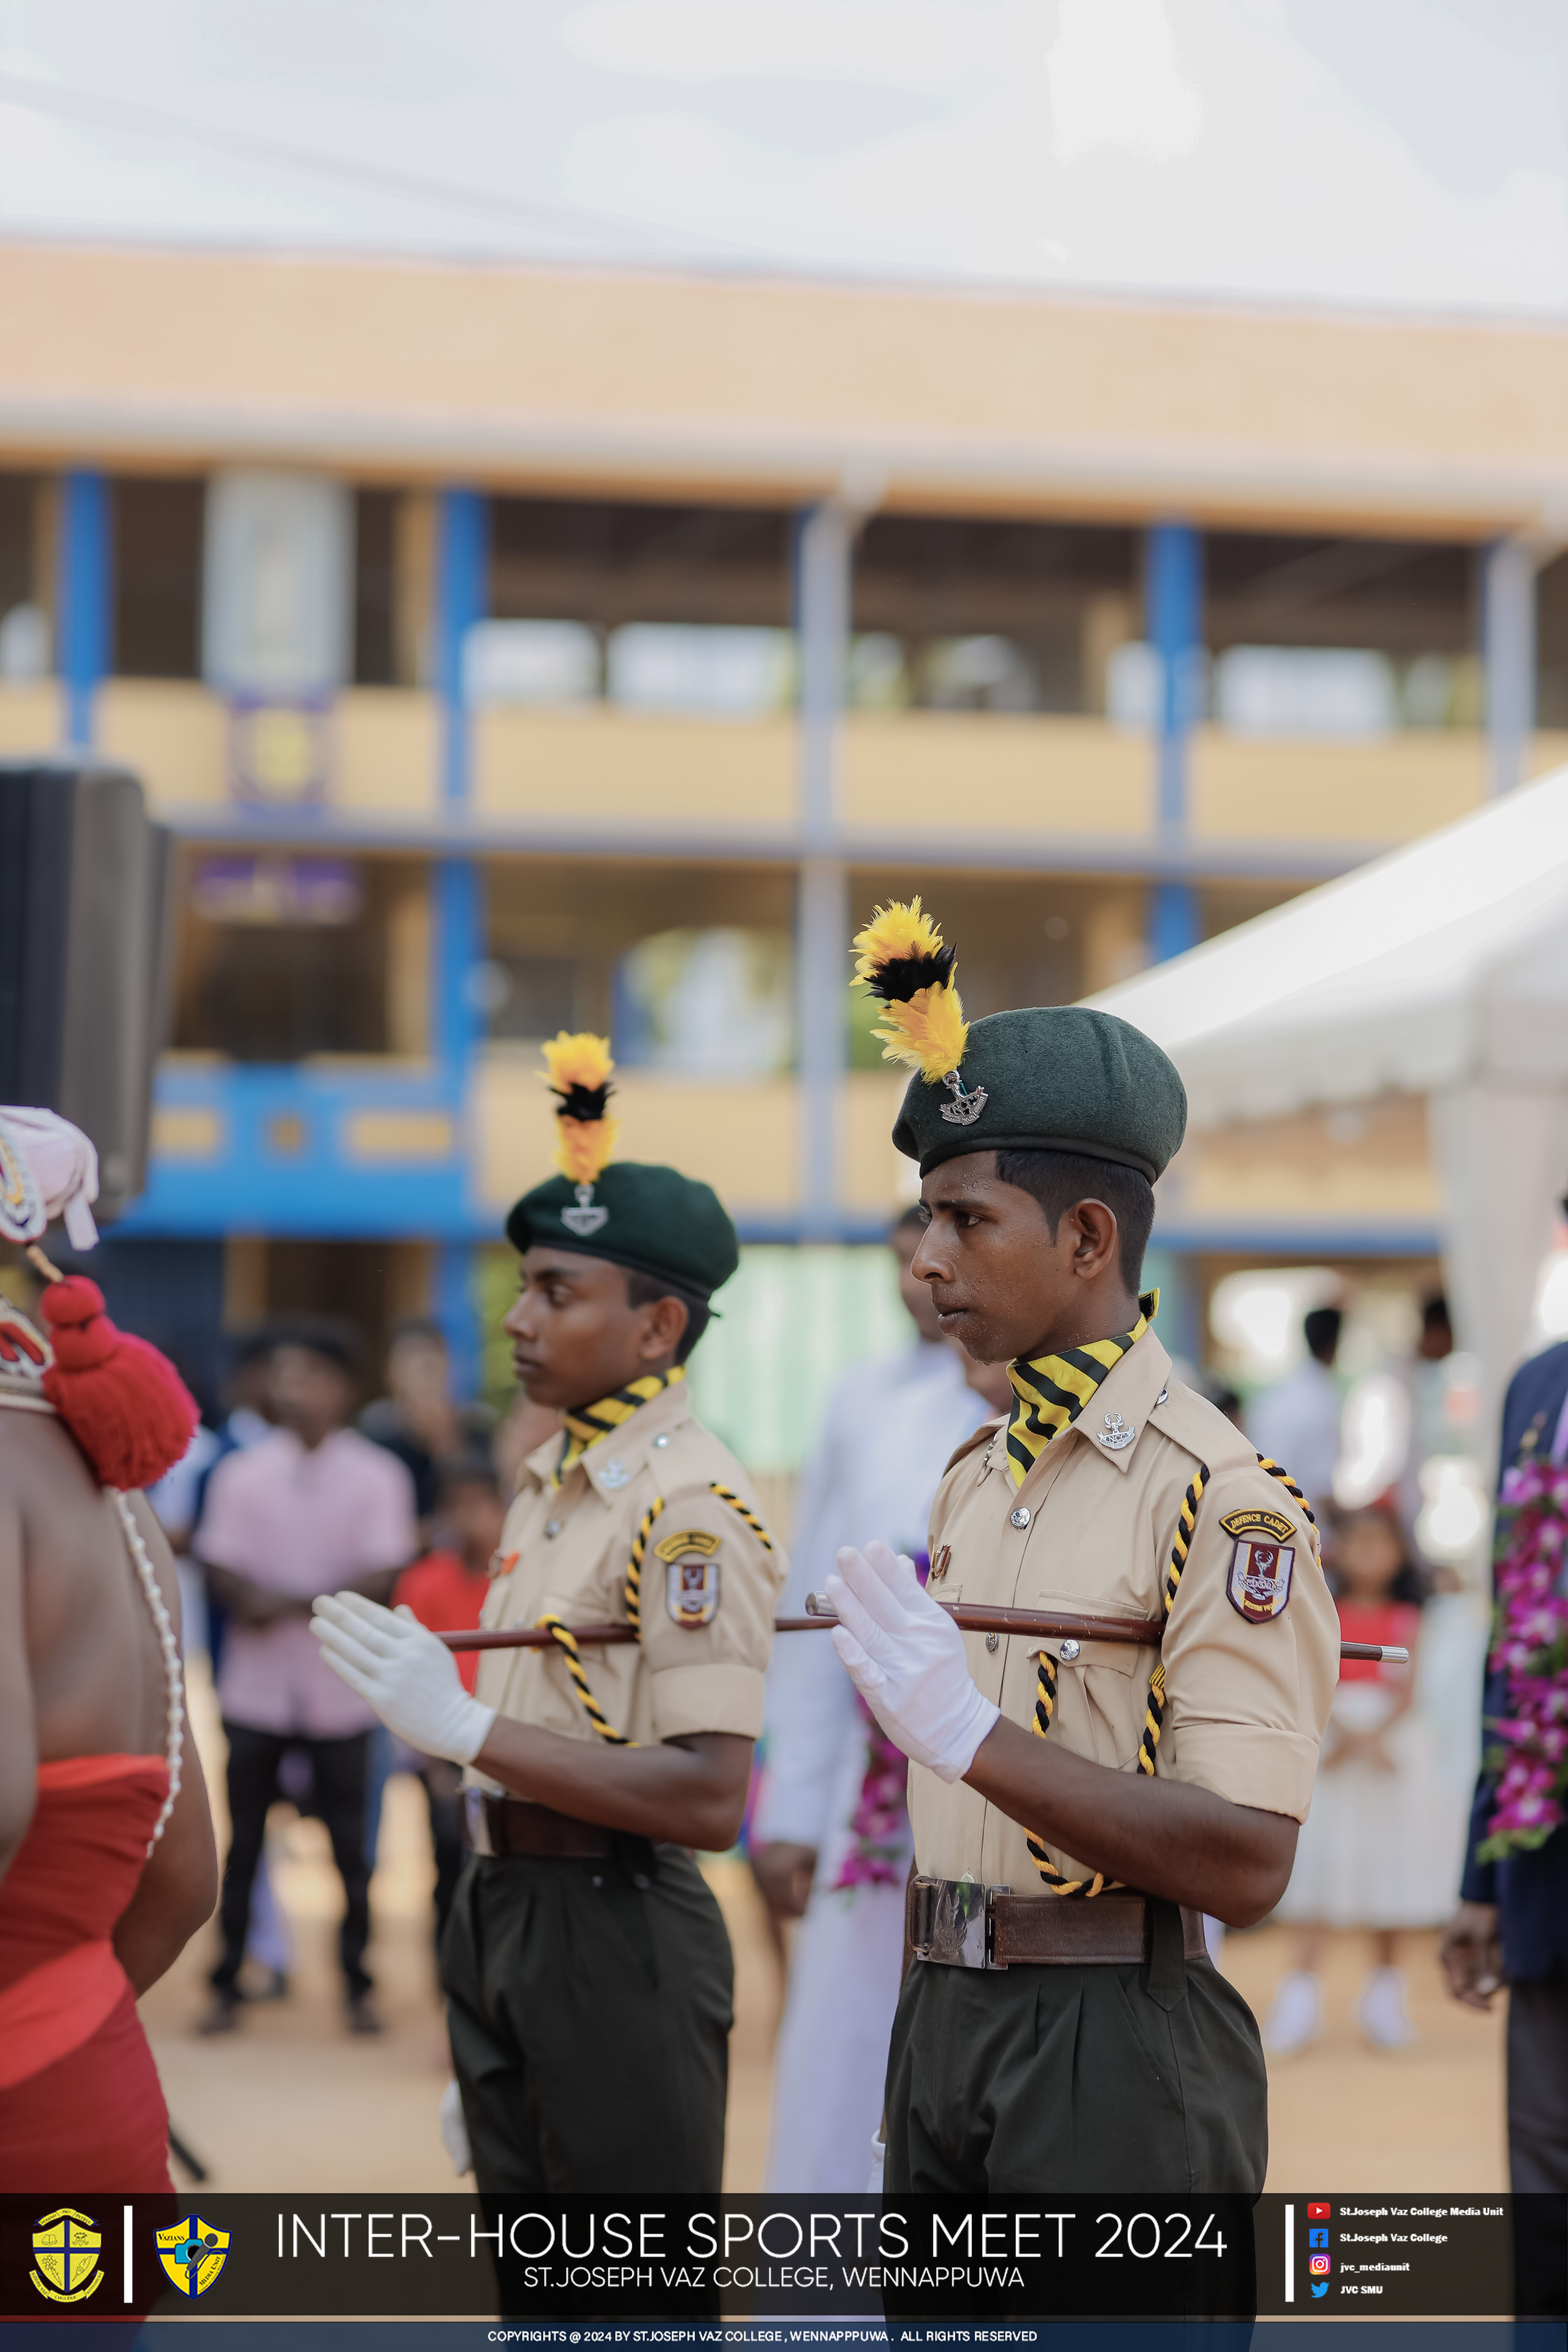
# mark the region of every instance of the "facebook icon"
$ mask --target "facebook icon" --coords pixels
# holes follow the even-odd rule
[[[1313,2228],[1309,2231],[1309,2247],[1327,2247],[1329,2242],[1329,2233],[1326,2228]]]

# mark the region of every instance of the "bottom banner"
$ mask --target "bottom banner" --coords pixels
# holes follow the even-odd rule
[[[493,2344],[626,2347],[813,2344],[1033,2345],[1041,2323],[1129,2321],[1219,2326],[1255,2319],[1563,2318],[1568,2308],[1568,2199],[1372,2196],[929,2198],[358,2198],[222,2196],[104,2199],[62,2191],[0,2200],[0,2318],[64,2326],[88,2320],[103,2352],[103,2322],[168,2318],[198,2319],[494,2319]]]

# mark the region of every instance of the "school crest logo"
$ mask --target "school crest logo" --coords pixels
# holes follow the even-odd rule
[[[1294,1560],[1294,1547],[1246,1537],[1236,1540],[1226,1589],[1230,1603],[1249,1622],[1263,1622],[1282,1615],[1289,1600]]]
[[[686,1530],[669,1536],[655,1547],[656,1555],[667,1565],[667,1609],[671,1619],[685,1630],[697,1630],[711,1622],[719,1605],[721,1538],[704,1530]]]
[[[102,2239],[94,2220],[74,2209],[61,2208],[44,2217],[35,2225],[31,2239],[37,2267],[29,2274],[32,2284],[46,2299],[60,2304],[79,2303],[95,2293],[104,2275],[99,2268]]]
[[[156,2242],[163,2267],[180,2294],[194,2299],[208,2291],[224,2267],[229,2244],[229,2233],[216,2230],[194,2212],[184,2221],[156,2231]]]

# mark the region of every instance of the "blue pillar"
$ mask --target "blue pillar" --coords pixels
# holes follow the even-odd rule
[[[73,469],[62,478],[59,510],[58,586],[59,668],[66,689],[67,742],[83,750],[92,743],[95,691],[110,667],[111,570],[108,484],[97,470]]]
[[[443,706],[443,752],[442,799],[448,803],[465,803],[469,793],[469,726],[464,684],[464,646],[469,627],[486,616],[488,606],[488,509],[483,495],[469,488],[451,488],[441,494],[435,590],[437,688]]]
[[[1198,699],[1202,670],[1202,544],[1199,533],[1186,522],[1165,520],[1151,527],[1147,541],[1145,637],[1160,659],[1160,693],[1155,738],[1156,823],[1163,847],[1168,851],[1187,826],[1189,736],[1199,715]],[[1166,879],[1152,886],[1147,930],[1152,961],[1161,962],[1195,944],[1202,933],[1196,893],[1191,882]]]
[[[441,800],[448,814],[460,811],[470,793],[470,728],[464,677],[464,646],[468,631],[488,611],[488,509],[483,495],[469,488],[450,488],[441,495],[435,589],[437,686],[442,705]],[[446,1096],[461,1111],[467,1105],[473,1062],[482,1035],[482,1014],[474,982],[485,949],[482,873],[473,859],[455,856],[438,861],[432,878],[430,1043]],[[437,1245],[432,1310],[447,1336],[456,1394],[471,1398],[479,1383],[482,1339],[471,1249],[466,1241],[447,1237]]]
[[[1151,961],[1160,963],[1182,953],[1198,943],[1202,932],[1197,891],[1189,882],[1166,879],[1151,885],[1147,919]]]

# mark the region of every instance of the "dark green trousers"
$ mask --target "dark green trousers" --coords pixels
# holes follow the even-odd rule
[[[886,2093],[888,2192],[1261,2192],[1267,2163],[1267,2079],[1258,2028],[1247,2003],[1206,1959],[1184,1960],[1175,1907],[1160,1905],[1153,1961],[1141,1966],[1020,1966],[984,1972],[915,1960],[906,1975],[892,2032]]]
[[[630,1841],[621,1862],[469,1857],[458,1885],[440,1952],[454,2062],[480,2193],[570,2191],[717,2193],[721,2184],[729,2033],[732,2020],[732,1957],[721,1914],[695,1864],[683,1850]]]

